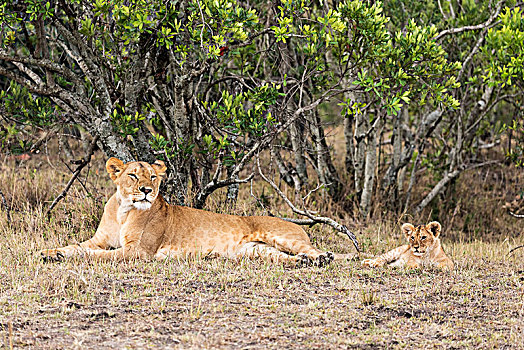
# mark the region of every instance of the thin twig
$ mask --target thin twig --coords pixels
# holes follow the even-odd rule
[[[48,216],[52,210],[58,203],[61,200],[67,195],[67,193],[74,182],[80,174],[82,169],[89,163],[94,152],[95,147],[99,137],[97,134],[93,139],[86,155],[83,159],[79,160],[77,167],[74,172],[73,175],[62,192],[55,199],[51,204],[49,208],[46,213]]]
[[[509,255],[515,251],[519,249],[524,247],[524,245],[520,245],[520,246],[515,247],[510,250],[508,254]]]
[[[303,202],[304,201],[312,194],[316,192],[321,189],[326,188],[324,187],[328,187],[333,183],[330,183],[326,184],[322,184],[318,185],[315,189],[310,190],[307,195],[302,198]]]
[[[261,199],[256,196],[255,195],[253,192],[253,179],[251,179],[250,182],[250,194],[262,208],[267,214],[267,215],[271,217],[275,217],[275,215],[267,208],[266,207]],[[263,196],[263,191],[262,194]]]
[[[508,211],[509,214],[514,217],[519,218],[524,218],[524,214],[518,214],[511,212],[513,211]]]

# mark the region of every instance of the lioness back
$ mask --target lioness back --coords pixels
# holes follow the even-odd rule
[[[247,242],[263,242],[273,245],[277,245],[279,241],[297,240],[309,243],[309,238],[304,230],[299,226],[278,218],[263,216],[238,216],[218,213],[181,206],[169,206],[169,216],[165,219],[167,224],[164,242],[171,247],[181,247],[178,249],[187,249],[187,247],[195,247],[195,251],[201,251],[205,253],[212,252],[231,256]]]

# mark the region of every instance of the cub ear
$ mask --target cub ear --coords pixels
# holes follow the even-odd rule
[[[435,239],[436,238],[440,235],[441,231],[441,225],[439,222],[435,221],[431,222],[425,227],[434,235]]]
[[[401,228],[402,232],[405,236],[409,237],[411,234],[415,229],[415,228],[412,224],[408,223],[404,223]]]
[[[156,160],[155,162],[151,164],[156,173],[160,178],[164,178],[165,177],[167,168],[165,164],[162,160]]]
[[[125,166],[124,162],[117,158],[113,157],[106,162],[106,169],[110,176],[113,181],[115,181],[120,175],[125,168]]]

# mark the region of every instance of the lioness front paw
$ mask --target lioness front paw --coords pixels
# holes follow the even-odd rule
[[[58,262],[63,261],[65,257],[63,253],[56,249],[44,249],[39,252],[44,262]]]
[[[314,266],[323,267],[329,264],[334,260],[334,256],[333,253],[329,252],[327,252],[325,253],[320,255],[314,260],[313,264]]]
[[[377,259],[364,259],[361,263],[361,264],[363,267],[367,267],[374,268],[379,267],[383,265],[381,261]]]

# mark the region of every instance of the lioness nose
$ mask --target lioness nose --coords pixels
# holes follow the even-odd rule
[[[151,188],[147,188],[143,186],[139,188],[139,190],[147,195],[148,193],[152,192],[152,189]]]

